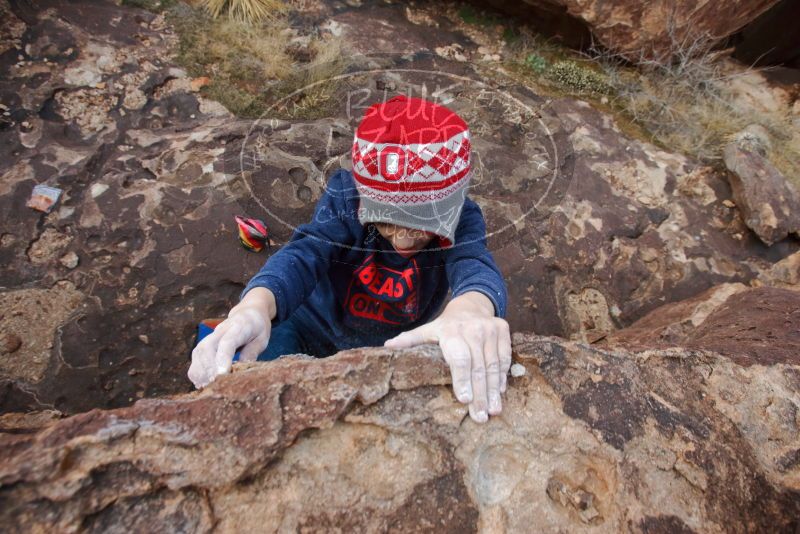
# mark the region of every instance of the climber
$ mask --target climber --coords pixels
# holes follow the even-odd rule
[[[470,133],[464,120],[450,109],[426,100],[400,95],[369,107],[357,128],[352,149],[353,171],[340,169],[330,177],[310,222],[297,227],[288,243],[271,256],[243,290],[227,318],[194,348],[188,376],[199,389],[231,369],[234,352],[241,347],[241,361],[270,360],[286,354],[302,353],[324,358],[340,350],[363,346],[407,347],[436,342],[450,368],[455,398],[468,405],[471,418],[480,423],[501,412],[501,393],[506,391],[506,377],[511,364],[511,343],[506,314],[507,290],[502,276],[486,246],[485,223],[480,207],[466,195],[471,174]],[[450,288],[452,296],[442,310]]]

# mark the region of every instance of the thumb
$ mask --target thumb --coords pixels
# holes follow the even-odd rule
[[[434,330],[429,323],[402,333],[384,342],[384,347],[393,348],[406,348],[421,344],[438,342],[438,338]]]

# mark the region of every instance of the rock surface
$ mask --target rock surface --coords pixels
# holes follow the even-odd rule
[[[107,2],[42,0],[38,12],[1,0],[7,31],[0,33],[0,102],[10,109],[0,124],[0,210],[4,214],[0,239],[3,314],[0,320],[3,353],[0,362],[0,412],[51,409],[67,413],[132,404],[136,399],[189,391],[186,368],[196,325],[202,318],[223,316],[267,256],[245,252],[237,242],[234,214],[265,218],[278,245],[287,241],[294,226],[308,219],[331,171],[348,165],[353,129],[367,106],[395,92],[432,95],[465,116],[473,131],[476,173],[471,194],[484,210],[490,232],[489,245],[508,281],[511,299],[508,316],[512,329],[596,341],[666,303],[684,299],[719,284],[755,281],[800,247],[792,238],[767,248],[743,224],[737,209],[729,207],[730,188],[725,175],[625,134],[611,116],[573,98],[542,98],[489,66],[440,57],[434,50],[455,43],[470,57],[479,49],[465,34],[431,29],[446,22],[435,13],[407,10],[402,5],[368,3],[334,8],[323,2],[313,22],[343,36],[354,71],[367,66],[378,74],[352,76],[331,98],[338,106],[327,118],[315,120],[242,120],[206,100],[171,56],[176,37],[160,15]],[[389,27],[407,55],[357,55],[375,52],[372,42],[363,38],[363,27]],[[52,213],[45,215],[24,206],[34,184],[59,186],[65,192]],[[45,321],[37,321],[47,305],[55,307]]]
[[[635,354],[535,336],[516,335],[515,360],[526,372],[510,379],[502,414],[483,425],[475,424],[451,394],[448,369],[433,345],[393,352],[386,349],[353,349],[321,361],[299,356],[243,366],[201,392],[157,400],[145,399],[128,408],[90,412],[46,424],[36,433],[0,434],[0,519],[9,532],[50,531],[293,531],[524,532],[533,530],[547,532],[795,532],[800,516],[800,369],[798,362],[755,362],[747,367],[709,351],[674,349]]]
[[[171,58],[176,38],[161,16],[110,2],[40,0],[37,12],[28,3],[0,1],[0,174],[0,277],[0,412],[44,411],[0,414],[0,523],[5,531],[265,531],[591,532],[796,532],[800,527],[800,243],[791,236],[768,248],[743,223],[725,175],[625,134],[612,117],[575,98],[542,98],[473,58],[492,55],[434,12],[375,2],[308,2],[308,20],[343,38],[353,59],[351,78],[335,91],[330,118],[241,120],[202,96],[199,87]],[[471,195],[482,206],[490,229],[489,244],[509,282],[512,329],[565,336],[596,345],[519,333],[514,337],[515,361],[502,415],[477,426],[451,394],[448,370],[435,346],[406,350],[356,349],[321,361],[296,355],[266,364],[242,365],[201,392],[163,397],[190,389],[185,374],[194,327],[201,318],[223,315],[266,256],[246,253],[237,243],[233,214],[267,218],[278,246],[309,216],[331,170],[347,165],[353,129],[366,106],[394,92],[432,95],[467,118],[473,133],[476,172]],[[32,187],[40,183],[61,187],[65,193],[49,216],[24,207]],[[733,19],[767,1],[739,3]],[[382,39],[368,39],[363,27],[386,28]],[[118,407],[63,417],[95,407]]]
[[[626,0],[611,2],[595,0],[524,0],[523,4],[530,6],[529,18],[534,19],[543,15],[552,20],[554,12],[560,14],[561,18],[574,17],[584,22],[602,45],[634,61],[641,59],[651,59],[668,60],[681,46],[687,51],[693,46],[695,53],[704,53],[715,43],[739,30],[776,4],[779,0],[727,0],[720,2],[681,0],[660,0],[653,2],[642,0]],[[500,0],[489,0],[487,3],[499,8],[508,7],[516,12],[520,13],[520,3]]]
[[[766,286],[752,289],[740,284],[726,284],[711,289],[686,301],[663,306],[626,328],[613,334],[605,340],[606,344],[624,346],[632,349],[647,350],[659,347],[681,346],[690,349],[710,350],[727,356],[742,365],[765,364],[780,362],[800,365],[800,291]]]
[[[800,289],[800,253],[794,253],[773,265],[769,270],[762,273],[757,283],[768,285],[775,287],[781,287],[793,289]]]
[[[737,139],[726,147],[724,153],[724,161],[731,174],[730,181],[734,196],[742,212],[745,222],[766,244],[770,245],[785,238],[792,233],[800,236],[800,193],[771,163],[766,156],[764,142],[759,136],[751,131],[746,130],[737,134]]]

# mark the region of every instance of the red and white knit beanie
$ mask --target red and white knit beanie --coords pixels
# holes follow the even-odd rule
[[[470,179],[470,135],[466,122],[450,109],[423,99],[399,95],[381,103],[374,104],[368,108],[356,131],[352,151],[353,173],[360,198],[359,223],[384,222],[431,232],[439,236],[441,246],[448,248],[455,244],[455,234]]]

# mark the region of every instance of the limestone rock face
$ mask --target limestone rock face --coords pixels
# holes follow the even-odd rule
[[[545,531],[794,532],[800,513],[800,367],[797,361],[772,361],[746,366],[705,350],[653,350],[638,354],[527,335],[514,336],[515,361],[527,371],[509,379],[503,413],[482,426],[473,422],[452,395],[447,367],[434,345],[392,352],[386,349],[354,349],[323,360],[294,356],[240,367],[199,393],[141,401],[129,408],[90,412],[47,424],[37,432],[0,435],[0,520],[9,532],[52,531],[328,531],[333,528],[351,531],[508,532]]]
[[[328,117],[315,120],[238,119],[205,98],[171,56],[177,38],[162,16],[111,2],[41,0],[35,12],[25,3],[0,0],[6,29],[0,36],[0,102],[9,109],[0,116],[0,273],[4,314],[0,319],[0,412],[53,409],[67,413],[129,405],[138,399],[190,391],[186,371],[196,324],[203,318],[223,316],[268,255],[247,253],[238,243],[233,216],[240,213],[267,220],[277,248],[287,241],[294,227],[308,220],[332,170],[348,167],[353,130],[368,105],[398,92],[435,98],[463,115],[472,129],[475,173],[470,196],[481,206],[487,222],[489,247],[507,280],[511,296],[507,317],[513,329],[593,342],[627,326],[663,304],[687,298],[722,283],[745,283],[759,278],[800,247],[800,242],[785,240],[769,250],[744,224],[737,209],[729,207],[731,192],[725,175],[679,154],[668,152],[624,133],[612,117],[575,98],[545,98],[481,65],[439,57],[434,50],[455,43],[470,57],[480,47],[459,32],[432,30],[437,14],[421,18],[399,3],[322,8],[312,21],[343,38],[354,66],[379,73],[346,81],[331,98],[335,105]],[[34,185],[42,183],[64,189],[60,202],[48,216],[24,206]],[[402,56],[366,57],[378,41],[364,38],[363,28],[386,28],[386,52],[402,38]]]

